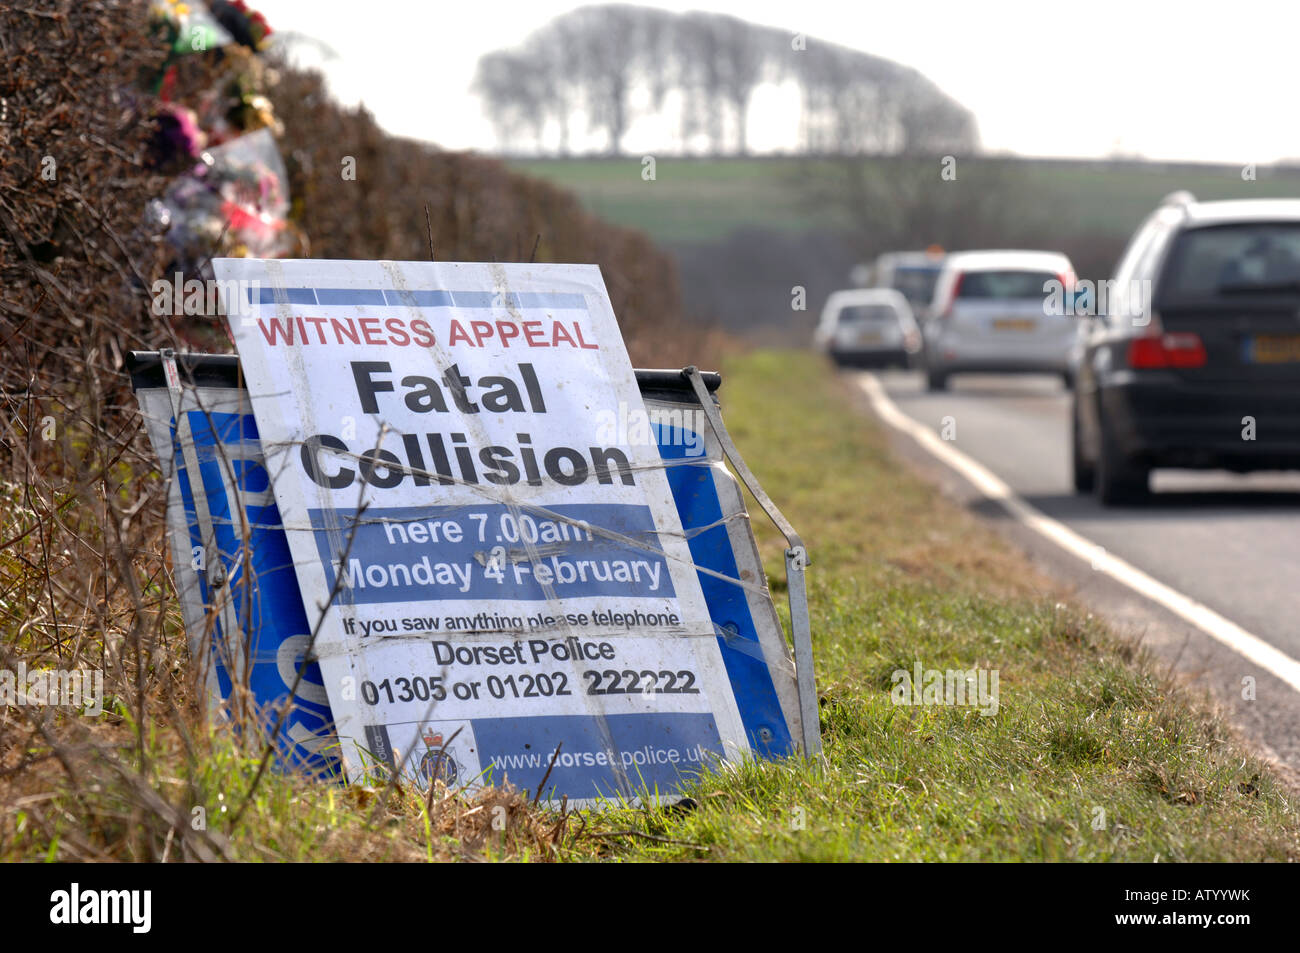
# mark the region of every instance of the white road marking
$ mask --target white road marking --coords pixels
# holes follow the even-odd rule
[[[999,503],[1018,521],[1089,564],[1095,569],[1172,612],[1219,642],[1300,692],[1300,662],[1201,603],[1155,579],[1027,503],[1007,484],[985,467],[940,438],[937,433],[906,415],[896,407],[875,375],[863,374],[856,378],[879,417],[890,426],[908,435],[936,458],[966,478],[988,499]]]

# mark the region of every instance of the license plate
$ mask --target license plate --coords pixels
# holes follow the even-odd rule
[[[992,325],[994,330],[1017,331],[1032,331],[1037,327],[1037,323],[1034,319],[1028,318],[1002,318],[993,320]]]
[[[1300,334],[1279,334],[1275,335],[1257,335],[1247,338],[1247,346],[1245,352],[1247,362],[1263,364],[1294,363],[1300,362]]]
[[[866,332],[859,332],[856,337],[857,343],[862,344],[878,344],[882,342],[883,338],[881,332],[868,331]]]

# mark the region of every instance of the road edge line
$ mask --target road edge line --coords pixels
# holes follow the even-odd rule
[[[941,439],[935,432],[898,410],[875,374],[860,374],[855,382],[868,398],[873,409],[883,422],[910,437],[934,457],[967,479],[988,500],[998,503],[1016,520],[1141,596],[1161,606],[1283,682],[1300,693],[1300,662],[1201,603],[1163,583],[1027,503],[1006,483],[981,464]]]

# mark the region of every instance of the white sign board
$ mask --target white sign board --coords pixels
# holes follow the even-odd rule
[[[665,794],[712,757],[739,758],[748,747],[656,444],[625,425],[645,412],[630,363],[597,266],[223,259],[215,262],[217,278],[232,289],[225,302],[301,590],[350,779],[378,763],[426,780],[436,774],[452,784],[503,783],[534,790],[550,769],[543,795],[585,803],[598,796]]]

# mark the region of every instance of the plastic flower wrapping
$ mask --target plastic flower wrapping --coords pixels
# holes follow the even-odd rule
[[[187,272],[199,272],[206,261],[214,256],[276,258],[293,251],[299,243],[298,235],[286,221],[289,205],[286,183],[286,171],[270,131],[263,129],[205,151],[194,167],[171,184],[164,199],[169,225],[167,236],[176,251],[176,266]]]
[[[211,0],[207,3],[160,0],[153,5],[153,25],[168,45],[169,57],[155,86],[161,102],[155,111],[148,158],[152,167],[178,175],[161,199],[150,202],[144,217],[151,226],[165,232],[175,256],[169,267],[197,275],[206,273],[211,257],[279,257],[302,252],[306,239],[287,218],[290,210],[286,172],[273,137],[283,132],[265,88],[275,77],[257,55],[273,34],[264,17],[239,0]]]
[[[173,55],[203,52],[219,48],[235,41],[231,33],[226,30],[205,4],[199,0],[157,0],[151,6],[151,16],[155,31],[164,37]]]

